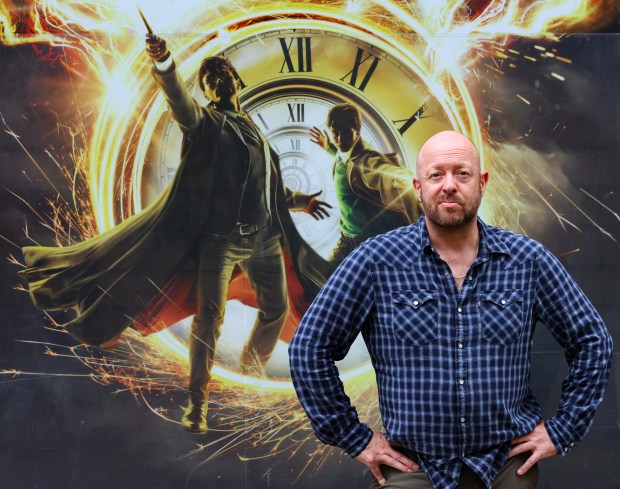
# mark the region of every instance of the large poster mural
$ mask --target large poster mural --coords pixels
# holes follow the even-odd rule
[[[360,110],[362,140],[394,162],[389,172],[383,171],[372,190],[382,197],[363,235],[412,222],[419,213],[411,185],[418,148],[431,135],[446,128],[465,133],[477,146],[491,178],[481,213],[485,221],[534,237],[555,253],[595,304],[617,343],[620,226],[618,194],[620,51],[617,10],[611,2],[446,1],[442,2],[345,1],[107,2],[3,2],[0,6],[0,107],[2,175],[2,332],[0,374],[3,430],[0,475],[4,487],[251,487],[366,487],[369,475],[364,466],[316,440],[292,389],[286,348],[304,311],[335,265],[334,255],[350,215],[339,199],[335,175],[335,135],[326,124],[330,108],[345,103]],[[254,330],[266,285],[258,285],[246,267],[230,266],[222,323],[209,384],[208,434],[188,434],[179,425],[187,400],[192,318],[196,308],[197,260],[185,260],[203,231],[186,223],[231,212],[227,205],[204,207],[213,194],[225,203],[229,177],[200,177],[201,160],[184,173],[188,144],[144,51],[148,31],[164,39],[187,92],[201,104],[208,103],[196,77],[204,57],[224,56],[240,76],[238,100],[252,122],[245,137],[266,137],[277,161],[274,192],[298,197],[277,205],[281,232],[285,239],[282,285],[291,306],[279,335],[261,358]],[[95,243],[81,254],[80,264],[89,274],[106,247],[111,251],[97,273],[120,270],[104,287],[79,286],[87,329],[90,305],[101,304],[98,319],[114,333],[91,341],[79,328],[64,328],[77,314],[69,306],[49,313],[34,308],[19,273],[26,269],[22,246],[62,247],[63,253],[82,242]],[[617,367],[590,434],[575,452],[543,461],[540,487],[584,487],[586,478],[599,489],[617,487],[620,474],[614,461],[620,447],[617,407],[620,396]],[[373,371],[361,338],[338,366],[348,393],[369,425],[381,429]],[[548,415],[553,415],[566,366],[559,348],[543,326],[534,341],[533,386]],[[168,220],[167,233],[153,235],[148,225],[123,235],[141,216]],[[252,216],[253,207],[238,210]]]

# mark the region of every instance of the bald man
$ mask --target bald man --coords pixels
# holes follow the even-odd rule
[[[535,488],[538,478],[538,461],[559,453],[564,455],[585,436],[608,382],[612,344],[607,329],[591,303],[555,257],[540,244],[519,234],[485,224],[477,214],[490,175],[481,169],[478,151],[468,137],[448,130],[432,136],[420,149],[414,186],[425,212],[417,223],[371,238],[351,253],[330,278],[302,320],[289,348],[291,371],[296,391],[319,440],[337,446],[370,468],[373,475],[369,488],[448,489],[490,488],[497,489]],[[531,341],[537,321],[544,323],[565,351],[570,370],[562,386],[562,398],[555,416],[545,420],[538,402],[529,387]],[[342,359],[359,333],[364,337],[375,370],[384,432],[376,432],[360,421],[341,384],[335,362]]]

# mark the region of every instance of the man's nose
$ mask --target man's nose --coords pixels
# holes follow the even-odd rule
[[[452,193],[456,191],[457,189],[456,180],[455,178],[452,174],[448,173],[444,176],[443,183],[443,189],[445,192]]]

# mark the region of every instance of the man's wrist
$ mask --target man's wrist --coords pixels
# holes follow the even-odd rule
[[[574,439],[574,435],[563,427],[561,421],[556,417],[553,418],[544,422],[547,432],[557,451],[560,456],[564,456],[566,454],[577,444],[578,440]]]
[[[373,436],[373,432],[366,424],[357,422],[352,429],[347,430],[345,435],[341,438],[338,444],[347,454],[353,458],[357,457],[368,445]]]

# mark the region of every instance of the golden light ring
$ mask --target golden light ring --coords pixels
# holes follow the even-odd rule
[[[344,21],[341,10],[331,12],[324,10],[305,9],[301,11],[296,9],[295,13],[285,10],[266,10],[229,21],[224,17],[213,28],[210,41],[201,47],[195,48],[204,38],[191,38],[189,42],[173,48],[181,78],[187,80],[195,75],[199,63],[206,56],[215,54],[248,37],[278,29],[294,29],[301,15],[304,19],[304,28],[336,32],[355,37],[372,35],[372,44],[404,63],[426,83],[430,91],[442,107],[454,129],[468,135],[481,151],[485,148],[473,102],[457,67],[447,68],[441,73],[432,75],[429,67],[407,50],[409,43],[400,38],[396,39],[394,33],[377,25],[367,26],[363,18]],[[132,111],[116,111],[112,100],[118,96],[118,92],[110,93],[103,104],[95,127],[90,155],[91,165],[89,174],[93,208],[98,228],[102,231],[112,227],[119,217],[116,208],[119,197],[115,190],[119,188],[117,165],[126,149],[126,134],[137,132],[135,124],[140,124],[139,136],[133,161],[120,163],[131,168],[130,186],[134,213],[141,210],[140,190],[145,158],[152,134],[165,108],[163,96],[159,94],[150,100],[141,102],[136,94],[147,93],[152,84],[149,73],[149,67],[141,43],[134,46],[118,68],[117,73],[133,73],[132,77],[126,80],[126,89],[135,103],[148,106],[131,129]],[[215,365],[213,375],[231,384],[251,385],[257,389],[292,390],[291,381],[252,379]],[[188,354],[186,345],[168,330],[146,339],[183,363],[187,363]],[[428,46],[432,45],[432,40],[416,21],[389,2],[378,1],[377,3],[393,13],[398,21],[415,30],[416,37],[408,42],[423,42]],[[372,369],[368,363],[343,374],[343,381],[372,375]]]

